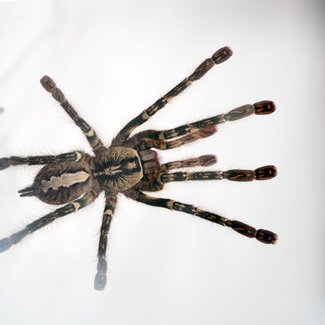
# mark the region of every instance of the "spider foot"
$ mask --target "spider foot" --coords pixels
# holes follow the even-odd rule
[[[260,167],[255,170],[248,170],[234,169],[223,172],[222,173],[222,177],[229,180],[233,181],[237,181],[244,182],[255,180],[267,180],[273,178],[277,175],[277,171],[276,167],[272,165],[270,165],[266,166]]]
[[[223,115],[224,120],[227,121],[233,121],[238,120],[251,115],[253,114],[260,115],[265,115],[273,113],[276,109],[274,102],[268,100],[264,100],[256,103],[252,105],[251,104],[247,104],[236,108]]]
[[[11,162],[10,158],[1,158],[0,161],[0,170],[3,170],[9,167],[10,165],[11,167]]]
[[[99,291],[100,291],[104,290],[107,282],[107,278],[106,274],[107,270],[107,263],[105,259],[100,259],[98,262],[97,271],[94,282],[94,288]]]
[[[9,249],[12,245],[12,243],[10,239],[8,238],[4,238],[0,240],[0,253],[1,253]]]
[[[276,243],[278,239],[278,235],[270,231],[262,229],[259,229],[256,234],[256,239],[263,243],[270,244],[276,244]]]
[[[59,103],[63,103],[65,101],[65,97],[61,90],[58,88],[57,87],[54,81],[50,77],[45,75],[45,76],[42,77],[40,81],[41,85],[43,86],[45,90],[51,93],[54,99],[58,101]]]
[[[107,280],[106,274],[102,274],[98,272],[97,273],[95,277],[94,284],[94,288],[99,291],[100,291],[104,290],[106,286]]]
[[[219,64],[222,63],[227,60],[231,57],[233,53],[231,49],[230,48],[226,46],[218,50],[213,54],[212,58],[215,64]]]
[[[277,171],[276,167],[272,165],[267,165],[269,166],[265,166],[258,168],[254,171],[256,180],[267,180],[273,178],[277,175]]]
[[[272,232],[267,230],[261,229],[256,230],[255,228],[248,225],[242,222],[234,220],[227,220],[225,223],[226,226],[230,227],[237,232],[247,237],[251,238],[255,238],[259,241],[266,244],[276,244],[278,237],[278,235]]]
[[[200,167],[201,166],[206,167],[211,166],[217,163],[217,157],[215,155],[211,155],[212,154],[208,155],[203,155],[198,158],[199,160]]]
[[[273,113],[276,109],[276,107],[273,101],[265,100],[263,101],[258,102],[254,104],[253,104],[255,112],[255,114],[260,115],[265,115]]]
[[[54,89],[56,88],[56,84],[55,83],[49,76],[46,75],[42,77],[40,81],[41,85],[43,86],[46,91],[50,92]]]

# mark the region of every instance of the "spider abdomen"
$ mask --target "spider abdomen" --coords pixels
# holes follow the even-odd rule
[[[43,167],[36,176],[33,184],[30,188],[39,199],[47,203],[58,205],[73,201],[85,193],[94,182],[90,166],[84,162],[64,162],[62,163],[57,163],[49,164]],[[24,190],[20,192],[23,193]]]

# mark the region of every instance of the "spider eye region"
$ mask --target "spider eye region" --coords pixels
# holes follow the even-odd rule
[[[136,185],[143,177],[143,168],[137,151],[133,149],[124,147],[113,147],[108,149],[95,160],[95,167],[94,176],[102,186],[106,187],[109,189],[114,189],[115,191],[122,192]]]

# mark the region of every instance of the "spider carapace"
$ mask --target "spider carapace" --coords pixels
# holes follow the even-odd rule
[[[93,156],[80,151],[76,151],[55,155],[20,157],[15,156],[0,159],[0,170],[13,166],[25,164],[30,165],[44,165],[35,178],[31,186],[19,191],[21,196],[35,196],[49,204],[63,206],[29,224],[23,229],[7,237],[0,240],[0,252],[4,252],[30,234],[59,218],[91,204],[103,190],[106,200],[100,232],[97,271],[94,283],[95,289],[101,290],[105,289],[107,268],[106,255],[108,233],[119,193],[131,199],[153,206],[184,212],[233,229],[243,235],[268,244],[275,244],[278,236],[270,231],[262,229],[258,230],[242,222],[226,218],[217,214],[202,210],[190,204],[182,203],[169,199],[150,196],[144,193],[158,191],[168,182],[224,179],[238,181],[267,180],[276,176],[276,168],[271,165],[260,167],[254,170],[240,169],[192,172],[182,171],[172,172],[173,170],[201,166],[211,166],[217,162],[215,155],[206,155],[160,164],[156,151],[175,148],[191,142],[211,136],[216,132],[217,125],[229,121],[237,120],[253,114],[263,115],[275,112],[274,102],[266,100],[241,106],[222,114],[167,130],[147,130],[130,136],[136,128],[148,120],[171,100],[210,70],[214,66],[227,60],[232,54],[230,47],[224,47],[215,52],[212,57],[205,60],[195,69],[193,73],[127,124],[116,136],[109,147],[105,147],[93,129],[77,113],[51,78],[45,75],[41,80],[41,84],[59,103],[85,135],[93,151]]]

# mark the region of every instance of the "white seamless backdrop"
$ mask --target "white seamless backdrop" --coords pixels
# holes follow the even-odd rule
[[[217,135],[178,149],[161,152],[161,162],[211,153],[218,156],[217,169],[250,168],[271,164],[278,166],[278,177],[267,182],[238,183],[222,181],[171,183],[155,195],[193,204],[255,226],[275,231],[281,236],[277,245],[268,246],[203,220],[184,214],[142,205],[120,197],[109,235],[108,264],[108,284],[104,293],[93,290],[99,230],[103,208],[103,196],[84,210],[64,218],[33,235],[0,256],[0,324],[133,324],[221,324],[281,324],[324,324],[324,216],[323,212],[324,118],[324,2],[301,0],[254,1],[184,0],[91,1],[76,0],[0,1],[0,106],[4,109],[0,116],[0,156],[54,154],[80,148],[90,153],[86,140],[78,129],[40,85],[38,80],[45,74],[52,76],[79,112],[94,128],[107,144],[123,125],[185,77],[203,60],[226,44],[235,52],[231,59],[213,69],[138,130],[151,128],[164,129],[218,114],[244,104],[270,98],[277,104],[277,112],[267,117],[254,116],[220,126]],[[18,167],[0,172],[0,239],[54,208],[32,198],[18,198],[17,191],[30,183],[40,167]]]

